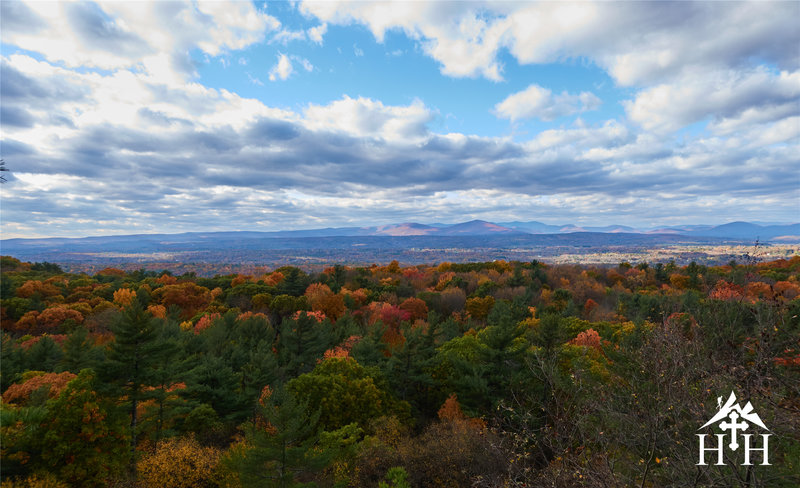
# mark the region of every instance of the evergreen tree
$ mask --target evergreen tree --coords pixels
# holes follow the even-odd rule
[[[379,322],[369,328],[368,332],[358,343],[353,346],[351,353],[352,357],[360,364],[367,367],[376,367],[382,370],[386,370],[388,359],[386,353],[388,346],[383,340],[383,336],[386,328]]]
[[[203,363],[195,369],[195,378],[204,382],[202,386],[197,384],[190,388],[194,394],[200,394],[202,401],[224,409],[219,412],[232,421],[241,422],[248,416],[252,417],[260,394],[264,386],[273,383],[278,377],[278,361],[273,349],[277,333],[266,317],[259,314],[242,317],[233,312],[229,312],[214,321],[211,327],[205,330],[201,336],[203,351],[201,355],[204,361],[211,357],[215,358],[215,364],[222,365],[218,371],[211,371]],[[233,402],[225,406],[222,398],[213,398],[217,388],[223,389]],[[232,380],[228,386],[223,385],[219,375],[231,375]]]
[[[287,378],[291,378],[311,370],[326,350],[335,345],[331,324],[326,321],[321,323],[301,311],[297,319],[290,319],[282,321],[280,338],[278,344],[279,362]]]
[[[158,369],[167,350],[160,338],[158,323],[144,308],[145,295],[141,294],[123,311],[118,321],[111,327],[115,337],[110,347],[102,371],[103,381],[116,390],[117,396],[123,399],[122,408],[128,413],[130,421],[129,433],[130,439],[130,468],[132,476],[135,476],[137,438],[139,430],[139,406],[142,401],[153,397],[153,388],[159,385]]]
[[[246,432],[246,447],[232,460],[239,473],[243,487],[270,487],[287,488],[307,485],[298,481],[300,476],[321,471],[328,463],[334,453],[319,448],[316,435],[319,412],[309,412],[307,404],[299,402],[294,396],[281,388],[273,392],[266,405],[260,410],[264,420],[248,426]]]
[[[219,357],[211,356],[196,357],[196,364],[187,375],[187,386],[183,393],[184,398],[188,399],[195,405],[206,404],[210,405],[223,421],[233,424],[237,424],[245,420],[250,412],[247,402],[239,391],[240,379],[236,372]]]
[[[472,412],[486,411],[510,393],[510,387],[518,382],[523,369],[525,352],[529,344],[525,338],[526,328],[516,320],[513,308],[506,302],[498,300],[488,317],[488,326],[479,332],[452,339],[442,346],[439,357],[451,385],[466,408]]]
[[[177,383],[185,376],[186,368],[186,362],[183,357],[180,341],[180,328],[175,322],[165,321],[160,329],[159,346],[159,352],[154,359],[153,383],[155,387],[152,391],[152,397],[155,402],[153,418],[148,420],[152,427],[155,449],[163,436],[165,430],[169,430],[170,420],[176,415],[176,409],[185,403],[173,390]]]
[[[390,391],[390,386],[378,369],[364,367],[352,358],[347,358],[331,358],[321,361],[311,372],[303,374],[287,383],[286,389],[302,401],[308,401],[309,407],[321,409],[320,426],[325,430],[332,431],[354,422],[363,428],[367,428],[372,420],[382,416],[395,416],[402,421],[406,421],[411,410],[406,402],[398,401]]]
[[[507,303],[499,300],[488,316],[489,325],[480,336],[487,348],[482,349],[482,360],[489,368],[489,380],[492,398],[501,398],[508,392],[508,388],[517,374],[524,367],[524,357],[528,344],[524,337],[526,329],[515,316],[514,309]]]
[[[538,327],[533,333],[531,339],[533,344],[543,348],[545,352],[549,355],[553,354],[557,348],[565,341],[565,332],[563,324],[564,320],[561,316],[554,314],[544,314],[540,319]]]
[[[40,338],[29,350],[23,353],[23,360],[27,370],[34,370],[50,372],[54,372],[63,355],[62,349],[49,337],[45,335]]]
[[[0,330],[0,391],[5,391],[18,377],[26,368],[22,349],[14,341],[5,331]]]
[[[436,360],[436,338],[439,334],[437,328],[431,324],[426,330],[421,327],[414,328],[407,324],[403,331],[405,340],[402,346],[394,351],[387,364],[386,373],[393,390],[399,399],[407,401],[419,412],[432,419],[444,400],[444,393],[437,387],[432,375]]]
[[[103,354],[100,348],[95,347],[87,329],[83,326],[79,326],[70,333],[63,345],[63,356],[60,363],[60,370],[77,373],[83,369],[90,368],[95,369],[97,365],[101,363],[103,359]]]
[[[298,297],[302,295],[310,283],[308,275],[298,268],[294,267],[283,267],[276,270],[284,274],[284,279],[277,285],[278,293]]]

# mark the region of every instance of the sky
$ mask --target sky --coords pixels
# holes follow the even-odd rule
[[[226,230],[262,231],[402,223],[456,223],[474,219],[586,225],[622,224],[642,228],[684,224],[719,224],[739,220],[788,223],[800,220],[800,2],[363,2],[359,1],[293,2],[26,2],[0,1],[0,153],[9,171],[0,190],[0,222],[3,238],[101,235]]]

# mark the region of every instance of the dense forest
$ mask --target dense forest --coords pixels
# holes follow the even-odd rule
[[[604,267],[502,261],[428,266],[332,267],[311,275],[295,267],[282,267],[260,275],[176,276],[168,272],[102,270],[93,275],[64,273],[58,265],[2,257],[2,487],[395,487],[536,487],[799,486],[800,462],[800,255],[787,260],[732,262],[724,266],[627,263]],[[733,452],[723,465],[698,466],[697,434],[731,392],[751,403],[771,433],[769,465],[744,466]]]

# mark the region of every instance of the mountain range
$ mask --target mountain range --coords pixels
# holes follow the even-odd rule
[[[21,245],[38,247],[74,243],[79,240],[89,244],[103,245],[107,243],[156,241],[162,243],[178,244],[184,242],[194,242],[212,239],[237,237],[242,239],[336,237],[395,236],[492,236],[526,234],[608,233],[615,234],[662,234],[698,237],[708,237],[786,242],[800,242],[800,223],[763,225],[749,222],[733,222],[717,226],[705,225],[685,225],[642,229],[623,225],[593,226],[579,226],[571,224],[559,225],[546,224],[536,221],[523,222],[519,221],[495,223],[481,220],[474,220],[455,224],[433,224],[405,223],[366,227],[344,227],[264,232],[254,231],[212,232],[191,232],[176,234],[146,234],[73,238],[54,238],[6,239],[0,241],[4,247]]]
[[[348,227],[266,232],[253,231],[211,232],[189,232],[177,234],[148,234],[62,238],[0,239],[0,254],[12,256],[23,261],[59,263],[76,272],[93,272],[108,266],[155,266],[162,270],[169,263],[204,263],[200,272],[209,275],[231,271],[223,265],[280,267],[286,264],[317,267],[338,263],[359,265],[397,260],[414,264],[424,263],[485,261],[497,259],[522,261],[555,259],[566,255],[571,262],[603,262],[623,259],[652,261],[665,258],[653,250],[672,248],[669,258],[684,263],[691,261],[721,264],[742,256],[723,252],[706,254],[701,246],[752,246],[755,242],[793,245],[800,242],[800,224],[768,224],[736,222],[718,226],[692,225],[644,229],[620,225],[604,226],[551,225],[538,222],[491,222],[475,220],[453,225],[408,223],[366,227]],[[596,257],[608,253],[608,258]]]

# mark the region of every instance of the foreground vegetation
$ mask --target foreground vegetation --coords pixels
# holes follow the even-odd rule
[[[800,257],[763,263],[749,262],[718,267],[629,264],[608,268],[519,262],[502,262],[416,266],[333,267],[315,275],[287,266],[259,276],[228,275],[211,278],[142,271],[103,270],[94,275],[64,274],[56,264],[24,263],[2,257],[2,487],[106,486],[185,487],[287,486],[428,487],[505,486],[798,486],[800,476]],[[697,466],[697,431],[717,410],[716,398],[734,391],[742,403],[749,400],[772,433],[769,466],[744,466],[732,456],[725,466]]]

